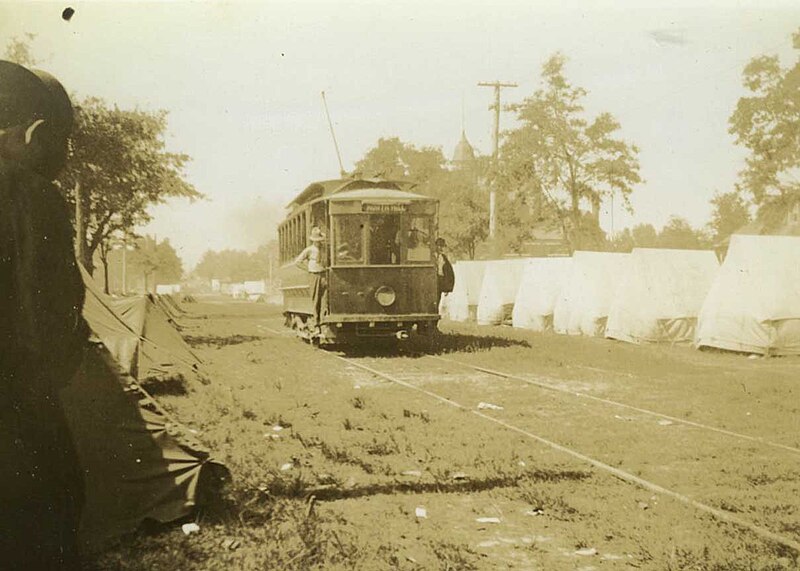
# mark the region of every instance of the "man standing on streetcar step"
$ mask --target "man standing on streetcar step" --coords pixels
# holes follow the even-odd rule
[[[446,254],[447,245],[444,238],[438,237],[435,242],[436,252],[438,303],[440,307],[443,294],[453,292],[455,279],[453,267]]]
[[[64,88],[50,75],[0,60],[0,459],[0,550],[3,569],[50,570],[79,570],[77,530],[83,499],[83,478],[59,395],[78,370],[89,331],[81,315],[85,289],[75,259],[69,215],[63,199],[52,183],[67,158],[67,143],[73,121],[72,107]]]
[[[320,228],[315,226],[312,229],[309,237],[311,244],[303,250],[295,260],[296,265],[307,270],[312,277],[311,294],[313,310],[313,323],[309,325],[314,328],[312,332],[319,333],[321,316],[327,290],[326,269],[323,244],[326,238]]]

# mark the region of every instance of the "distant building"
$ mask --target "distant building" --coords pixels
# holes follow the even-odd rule
[[[467,139],[465,134],[465,130],[462,128],[461,138],[456,146],[453,154],[452,163],[455,169],[475,160],[475,154],[474,149]]]

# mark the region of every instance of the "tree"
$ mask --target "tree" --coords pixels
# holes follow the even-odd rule
[[[4,55],[5,59],[14,63],[27,67],[31,67],[36,66],[39,62],[33,55],[31,51],[31,43],[36,39],[37,35],[32,33],[25,33],[23,38],[15,37],[11,38],[6,47]]]
[[[446,239],[449,247],[455,254],[474,259],[478,244],[486,239],[488,232],[488,203],[486,195],[480,185],[480,160],[453,171],[442,170],[417,188],[420,193],[439,199],[439,235]]]
[[[683,249],[702,249],[708,247],[708,238],[700,231],[693,229],[689,223],[684,219],[676,216],[672,216],[659,234],[657,242],[658,247],[662,248]]]
[[[639,224],[631,228],[626,228],[608,240],[607,245],[611,251],[620,252],[629,252],[634,248],[651,248],[658,247],[658,233],[654,227],[650,224]]]
[[[640,224],[632,227],[631,234],[634,247],[651,248],[656,247],[658,240],[658,233],[653,225],[649,224]]]
[[[167,113],[163,111],[150,112],[112,108],[100,99],[88,98],[76,107],[76,120],[72,138],[71,152],[67,165],[58,182],[68,202],[74,206],[76,195],[80,197],[82,215],[79,227],[83,229],[82,235],[76,238],[81,241],[82,262],[89,272],[94,270],[93,255],[104,244],[101,254],[108,251],[107,242],[115,232],[131,232],[134,227],[150,221],[148,209],[151,205],[162,203],[169,197],[202,198],[201,194],[190,184],[183,179],[183,169],[189,159],[188,155],[166,152],[164,141]]]
[[[782,68],[777,55],[755,57],[744,67],[743,82],[751,95],[740,98],[734,111],[729,120],[729,130],[736,138],[736,142],[751,151],[745,167],[739,174],[739,189],[750,193],[759,209],[759,218],[764,207],[778,206],[778,216],[800,198],[800,180],[797,173],[800,168],[800,57],[791,68]],[[800,29],[793,34],[793,47],[800,51]]]
[[[105,255],[101,257],[104,273],[104,284],[106,293],[113,291],[130,291],[143,282],[145,290],[152,289],[159,284],[168,284],[180,282],[183,276],[183,263],[168,238],[157,242],[156,237],[144,236],[130,236],[124,237],[115,235],[112,239],[101,244],[99,250],[106,250]],[[122,284],[124,275],[126,284]]]
[[[551,218],[559,222],[573,249],[598,240],[600,204],[613,195],[618,195],[630,211],[629,197],[634,186],[642,181],[639,174],[638,148],[614,136],[620,129],[620,125],[610,113],[601,113],[592,120],[586,119],[582,102],[588,91],[570,84],[564,74],[565,56],[556,53],[543,65],[542,76],[545,86],[519,104],[509,105],[522,125],[518,128],[507,132],[501,150],[498,178],[499,187],[516,199],[521,194],[521,205],[538,212],[538,217]],[[581,207],[588,204],[592,216],[585,217]]]
[[[380,177],[392,180],[403,179],[409,179],[419,184],[423,183],[445,170],[446,160],[441,149],[434,147],[426,147],[418,148],[411,144],[402,142],[398,137],[379,139],[378,143],[366,153],[364,157],[356,163],[356,174],[366,178]]]
[[[738,229],[750,222],[749,203],[742,197],[741,193],[735,191],[726,193],[716,193],[711,201],[713,207],[712,218],[709,225],[715,243],[719,243],[727,238]]]
[[[268,267],[269,259],[266,255],[273,246],[266,245],[254,253],[238,250],[206,251],[193,272],[204,279],[217,279],[227,282],[240,282],[250,280],[258,280],[268,278]]]

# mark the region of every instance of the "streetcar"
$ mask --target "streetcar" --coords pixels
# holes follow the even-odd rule
[[[278,273],[282,290],[285,323],[305,339],[320,344],[349,344],[378,339],[404,340],[419,336],[431,339],[436,333],[439,319],[435,243],[437,227],[438,200],[411,192],[414,184],[402,181],[354,178],[316,182],[309,185],[288,206],[288,215],[278,228],[281,267]],[[310,243],[310,237],[315,226],[327,237],[321,244],[326,288],[319,323],[315,324],[311,274],[294,262]]]

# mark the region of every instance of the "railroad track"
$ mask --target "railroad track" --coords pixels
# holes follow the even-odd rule
[[[328,354],[350,366],[355,367],[375,377],[415,392],[423,394],[436,401],[471,414],[480,419],[537,443],[548,447],[639,488],[665,496],[710,516],[718,521],[727,523],[749,532],[767,541],[782,545],[800,554],[800,542],[793,538],[776,532],[733,513],[717,508],[678,490],[674,486],[664,485],[637,475],[631,470],[622,469],[598,458],[594,454],[581,451],[571,446],[567,446],[543,435],[539,432],[502,417],[500,412],[485,412],[463,402],[463,399],[456,400],[426,386],[418,381],[422,376],[418,371],[387,371],[375,364],[375,359],[365,358],[351,358],[333,353]],[[587,398],[597,404],[605,406],[624,407],[644,414],[671,420],[701,431],[706,431],[718,437],[743,440],[751,443],[795,453],[800,450],[758,438],[698,423],[691,422],[617,402],[568,391],[535,381],[534,386],[565,396],[573,395],[581,399]],[[435,356],[426,356],[414,360],[418,370],[422,360],[428,362],[435,360],[475,371],[492,377],[531,383],[529,379]]]
[[[469,413],[483,421],[552,449],[639,488],[668,497],[697,511],[709,515],[717,521],[731,524],[765,540],[786,547],[800,555],[800,541],[776,532],[729,511],[722,510],[696,498],[691,494],[678,490],[679,486],[660,483],[633,473],[635,468],[623,469],[606,460],[599,459],[596,454],[563,444],[520,422],[510,420],[498,412],[485,412],[463,402],[463,397],[457,400],[427,386],[423,379],[441,376],[443,372],[434,368],[436,363],[450,367],[449,376],[458,377],[458,373],[452,374],[453,368],[474,372],[487,377],[538,389],[566,402],[573,401],[600,407],[621,409],[685,427],[708,438],[725,440],[771,450],[773,454],[779,451],[794,456],[800,454],[800,449],[766,439],[670,415],[621,402],[567,389],[557,385],[558,379],[539,375],[526,377],[468,363],[455,359],[433,355],[420,356],[414,359],[383,359],[368,357],[353,358],[331,352],[323,353],[382,380],[418,393],[443,404]],[[285,337],[293,335],[283,330],[261,326],[263,330]],[[719,451],[729,451],[724,443],[719,445]]]

